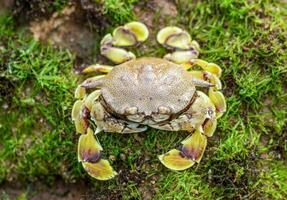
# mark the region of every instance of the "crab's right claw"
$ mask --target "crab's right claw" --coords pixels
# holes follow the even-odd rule
[[[78,160],[80,163],[81,161],[84,168],[90,176],[99,180],[107,180],[112,178],[117,174],[110,165],[108,161],[103,159],[101,159],[101,153],[103,149],[95,137],[93,133],[92,129],[88,128],[86,134],[82,134],[80,137],[78,145]]]
[[[143,23],[137,22],[131,22],[123,26],[121,26],[115,29],[113,33],[113,39],[112,44],[115,46],[124,47],[129,46],[133,46],[140,42],[142,42],[146,40],[148,38],[149,32],[147,28]]]
[[[179,149],[181,150],[173,149],[165,154],[159,156],[159,158],[163,165],[170,169],[179,171],[180,170],[184,170],[194,165],[196,161],[198,163],[199,163],[205,150],[207,142],[206,136],[202,134],[199,130],[196,130],[193,134],[182,142],[182,147]]]
[[[102,39],[101,44],[101,54],[103,55],[115,63],[119,64],[135,58],[135,55],[131,52],[130,52],[120,47],[126,47],[135,46],[144,41],[148,38],[149,33],[147,28],[143,23],[137,22],[131,22],[123,26],[117,27],[113,32],[113,34],[108,34]]]

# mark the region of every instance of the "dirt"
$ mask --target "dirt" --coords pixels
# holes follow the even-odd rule
[[[171,22],[175,20],[171,20],[177,16],[177,10],[176,6],[174,2],[169,0],[154,0],[150,1],[145,1],[141,2],[134,7],[134,11],[136,14],[138,18],[138,20],[144,23],[148,26],[150,30],[155,30],[153,29],[159,30],[159,28],[163,28],[164,24],[164,19],[168,18],[170,23]],[[159,13],[161,14],[156,18],[160,21],[156,23],[154,23],[155,16]]]
[[[46,185],[40,182],[32,183],[27,184],[29,185],[22,185],[16,182],[10,183],[5,184],[3,187],[1,187],[0,191],[2,195],[5,193],[5,195],[10,197],[10,198],[14,199],[25,193],[27,198],[30,200],[83,200],[88,192],[88,190],[84,182],[70,183],[66,183],[61,180],[57,180],[53,185],[53,186]]]
[[[83,12],[76,4],[72,4],[63,9],[61,13],[54,13],[49,19],[39,20],[32,21],[29,28],[33,35],[35,39],[44,42],[48,42],[55,46],[60,47],[66,48],[73,52],[77,55],[81,57],[87,57],[91,56],[92,50],[94,46],[95,36],[93,33],[85,23],[86,20]]]
[[[0,3],[0,15],[4,14],[13,6],[14,2],[14,0],[1,0]]]

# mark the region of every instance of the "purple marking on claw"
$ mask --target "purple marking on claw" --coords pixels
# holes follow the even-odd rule
[[[90,116],[90,110],[86,107],[85,106],[82,110],[82,117],[85,119],[83,120],[88,120]]]
[[[91,151],[93,150],[89,149],[85,151],[83,151],[81,152],[81,156],[83,161],[86,162],[96,163],[100,158],[101,157],[101,153],[99,152]]]
[[[183,146],[181,147],[181,151],[185,157],[186,157],[192,160],[195,160],[200,157],[200,152],[197,151],[193,148],[189,148],[189,149]]]

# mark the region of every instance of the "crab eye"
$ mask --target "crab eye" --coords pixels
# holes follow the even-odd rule
[[[164,114],[169,114],[171,112],[170,108],[162,106],[159,106],[158,109],[158,113],[161,114],[166,115]]]
[[[138,108],[136,107],[130,107],[125,109],[125,113],[128,115],[134,115],[138,112]]]

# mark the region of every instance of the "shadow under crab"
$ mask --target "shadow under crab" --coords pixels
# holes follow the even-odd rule
[[[220,91],[222,86],[219,78],[221,74],[221,68],[215,64],[197,58],[199,53],[199,46],[196,41],[192,41],[190,35],[185,31],[177,27],[167,27],[159,31],[157,38],[158,42],[172,51],[163,58],[148,57],[144,58],[136,58],[132,52],[128,52],[125,47],[135,46],[144,41],[148,38],[148,30],[144,24],[137,22],[131,22],[114,30],[113,34],[107,34],[101,42],[101,54],[119,65],[114,67],[98,64],[84,68],[83,73],[97,72],[108,73],[104,75],[98,75],[87,79],[76,88],[75,97],[79,100],[75,102],[72,113],[72,119],[74,120],[77,132],[81,134],[78,147],[78,160],[82,163],[85,170],[93,177],[100,180],[108,180],[117,174],[110,165],[108,161],[101,157],[102,148],[95,135],[100,132],[133,133],[146,131],[147,127],[170,131],[186,130],[191,135],[181,142],[181,148],[173,149],[159,157],[160,161],[168,168],[174,170],[184,170],[201,161],[207,142],[207,137],[211,137],[216,129],[217,121],[226,110],[225,98]],[[208,94],[198,90],[198,87],[208,88]],[[203,70],[193,70],[196,65]],[[92,122],[96,127],[96,131],[92,129]]]

